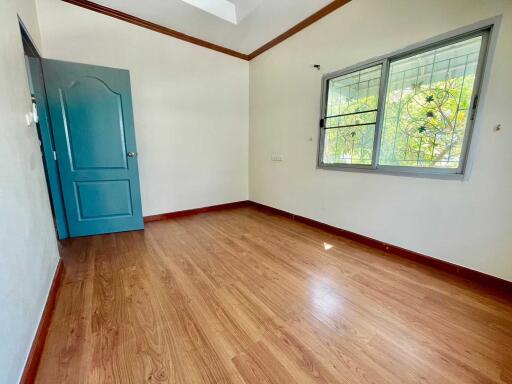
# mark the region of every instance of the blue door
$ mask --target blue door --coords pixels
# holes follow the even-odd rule
[[[59,170],[70,237],[143,229],[143,224],[137,160],[137,153],[133,117],[129,72],[125,70],[43,59],[42,63]]]
[[[48,111],[46,94],[41,63],[41,59],[37,57],[26,57],[26,62],[28,70],[30,88],[37,107],[37,111],[39,119],[37,124],[38,134],[41,144],[43,155],[43,161],[47,183],[51,198],[52,208],[59,240],[69,237],[68,231],[67,221],[62,194],[59,172],[56,159],[54,155],[55,151],[54,141]]]

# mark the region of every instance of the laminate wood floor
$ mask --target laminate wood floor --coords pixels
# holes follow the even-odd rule
[[[147,224],[145,231],[73,239],[64,245],[65,275],[37,376],[38,383],[332,383],[512,383],[512,299],[461,279],[252,207],[245,207]]]

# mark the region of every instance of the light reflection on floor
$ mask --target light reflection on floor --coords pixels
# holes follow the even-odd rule
[[[311,282],[311,293],[312,303],[314,308],[324,315],[333,315],[337,313],[341,310],[342,306],[342,299],[339,295],[335,294],[331,287],[326,285],[325,281],[314,279]]]

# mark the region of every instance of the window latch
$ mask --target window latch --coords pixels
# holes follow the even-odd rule
[[[477,94],[474,99],[471,113],[471,117],[470,120],[473,121],[474,121],[476,113],[478,102],[479,99]]]
[[[325,119],[321,118],[323,119],[320,119],[320,128],[325,128]]]

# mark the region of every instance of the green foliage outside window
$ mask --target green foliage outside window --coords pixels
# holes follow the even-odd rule
[[[334,78],[329,80],[324,137],[323,164],[348,164],[371,165],[374,157],[374,141],[376,136],[378,109],[384,108],[381,125],[378,165],[408,167],[448,168],[455,169],[459,167],[468,123],[470,105],[475,84],[478,59],[482,42],[482,35],[391,62],[385,100],[379,101],[379,94],[382,68],[381,64]]]

